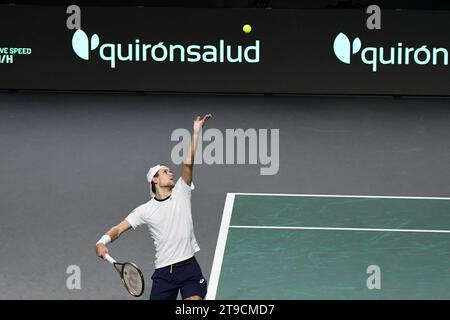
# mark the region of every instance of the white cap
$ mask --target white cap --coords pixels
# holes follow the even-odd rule
[[[150,168],[147,174],[147,180],[150,184],[150,194],[153,199],[155,196],[155,195],[152,190],[152,186],[151,181],[152,183],[152,179],[158,171],[162,168],[167,168],[167,166],[163,165],[160,164]],[[194,183],[192,181],[190,187],[192,191],[193,190],[195,189]]]
[[[147,174],[147,180],[150,184],[150,193],[152,198],[156,196],[155,195],[152,190],[152,183],[151,185],[152,179],[158,171],[162,168],[167,167],[163,165],[157,165],[155,166],[150,168]]]

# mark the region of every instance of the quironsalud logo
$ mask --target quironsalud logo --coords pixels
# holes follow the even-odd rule
[[[404,46],[402,42],[398,42],[396,47],[385,48],[383,47],[366,47],[362,49],[362,43],[359,37],[350,40],[347,35],[341,32],[334,38],[333,48],[335,56],[342,62],[346,64],[351,64],[354,55],[360,52],[360,59],[365,64],[372,65],[372,72],[377,72],[379,65],[407,65],[411,64],[424,65],[448,65],[448,50],[445,48],[432,48],[428,49],[426,44],[417,48]]]
[[[351,43],[347,36],[343,33],[339,33],[337,37],[335,38],[333,46],[334,52],[337,58],[341,61],[346,64],[350,64],[351,60],[351,54],[356,54],[360,50],[362,45],[361,41],[357,36]]]
[[[79,29],[74,33],[74,34],[72,38],[72,47],[74,51],[78,56],[79,57],[85,60],[89,60],[89,53],[91,50],[95,50],[99,45],[99,38],[97,34],[92,35],[90,40],[87,35],[83,30]]]
[[[79,29],[72,35],[72,47],[77,56],[84,60],[90,60],[90,53],[98,48],[100,58],[105,61],[109,62],[111,68],[115,68],[118,61],[127,62],[144,62],[148,61],[159,62],[186,62],[193,63],[197,62],[216,63],[260,63],[260,41],[256,40],[252,44],[247,46],[226,44],[225,40],[219,40],[218,43],[198,44],[165,44],[163,41],[156,44],[141,43],[139,39],[135,39],[134,43],[123,44],[119,43],[104,43],[100,45],[100,39],[98,35],[94,33],[90,38],[83,30]]]

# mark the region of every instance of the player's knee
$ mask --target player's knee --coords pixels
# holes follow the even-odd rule
[[[193,295],[195,296],[191,296],[184,299],[185,300],[203,300],[202,297],[201,297],[197,295]]]

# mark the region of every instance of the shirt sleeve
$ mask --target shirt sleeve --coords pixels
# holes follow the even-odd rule
[[[177,182],[176,185],[177,189],[184,194],[189,196],[191,195],[191,191],[195,189],[194,183],[192,181],[190,186],[180,177]]]
[[[131,228],[135,229],[139,226],[144,224],[143,213],[144,213],[143,206],[140,206],[136,208],[124,219],[133,227]]]

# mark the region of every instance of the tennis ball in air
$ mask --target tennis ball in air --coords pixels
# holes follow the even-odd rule
[[[251,32],[252,28],[249,24],[245,24],[243,27],[243,29],[244,33],[249,34]]]

